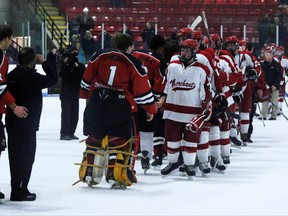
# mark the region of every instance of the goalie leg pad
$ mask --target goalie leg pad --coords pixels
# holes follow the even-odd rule
[[[132,170],[131,171],[134,160],[132,149],[133,144],[129,142],[126,146],[121,148],[121,152],[119,148],[119,150],[115,150],[117,153],[114,165],[113,164],[111,159],[109,162],[109,166],[111,166],[112,164],[113,169],[109,168],[106,177],[108,183],[109,181],[110,180],[114,180],[121,185],[126,186],[130,186],[134,183],[137,183],[137,179],[134,172]],[[111,176],[112,172],[114,174]],[[110,155],[111,156],[112,152]]]
[[[94,161],[94,165],[97,165],[93,167],[93,171],[92,175],[94,182],[98,184],[102,181],[103,175],[105,169],[107,158],[106,160],[107,155],[105,150],[98,150],[97,152],[100,154],[95,154]]]
[[[85,179],[86,174],[88,166],[87,156],[84,154],[82,159],[82,163],[80,164],[82,164],[79,169],[79,177],[80,181],[84,181]]]

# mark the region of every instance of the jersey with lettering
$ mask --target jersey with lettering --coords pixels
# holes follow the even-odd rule
[[[163,118],[168,119],[179,122],[188,123],[194,116],[203,112],[202,106],[203,102],[211,98],[210,82],[209,75],[209,71],[208,67],[196,61],[186,67],[178,60],[178,61],[175,60],[169,64],[167,72],[167,80],[164,92],[167,96],[166,97],[166,101],[164,107],[164,111]]]
[[[0,51],[0,114],[6,113],[6,110],[5,105],[9,105],[13,104],[15,100],[14,99],[7,89],[6,78],[8,71],[8,59],[5,53],[1,48]]]
[[[80,97],[86,99],[90,96],[92,91],[98,88],[106,88],[118,91],[123,91],[125,95],[131,106],[131,111],[136,113],[137,109],[137,104],[142,106],[146,111],[150,113],[155,114],[157,111],[148,77],[142,66],[141,62],[132,55],[117,51],[108,51],[106,52],[98,52],[94,54],[89,62],[87,67],[85,71],[81,82]]]

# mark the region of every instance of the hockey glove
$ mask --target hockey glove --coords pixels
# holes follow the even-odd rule
[[[242,100],[244,96],[243,97],[243,92],[242,91],[238,91],[236,92],[232,92],[232,96],[235,103],[240,103]]]
[[[251,70],[246,70],[245,77],[246,75],[247,80],[256,80],[258,78],[257,73],[255,69],[249,69]]]

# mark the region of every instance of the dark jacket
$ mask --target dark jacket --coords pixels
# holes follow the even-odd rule
[[[47,74],[45,75],[36,72],[36,70],[30,69],[24,66],[19,65],[7,75],[7,85],[8,89],[13,96],[16,100],[16,104],[26,107],[28,110],[28,118],[19,118],[15,115],[11,109],[7,108],[6,123],[7,131],[16,129],[19,130],[38,130],[39,126],[42,109],[42,90],[56,84],[58,79],[56,71],[52,69],[48,62],[46,60],[42,65],[44,72]]]
[[[273,85],[279,90],[281,79],[282,81],[283,74],[281,65],[274,59],[270,62],[265,61],[261,62],[261,66],[264,72],[265,76],[265,80],[268,86],[270,87]]]
[[[60,72],[60,76],[62,79],[62,86],[60,94],[60,99],[75,99],[79,98],[80,86],[80,81],[81,83],[82,76],[85,70],[85,65],[81,63],[78,63],[78,67],[75,67],[73,62],[69,64],[63,64]]]

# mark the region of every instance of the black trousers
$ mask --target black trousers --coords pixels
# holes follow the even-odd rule
[[[60,134],[66,136],[73,136],[76,130],[79,118],[79,98],[74,98],[72,99],[61,99],[61,110],[62,108],[61,117],[61,127]]]
[[[10,130],[8,133],[8,152],[10,169],[11,181],[11,193],[20,194],[28,189],[28,186],[31,175],[33,165],[35,157],[36,149],[36,131],[31,129],[26,131]]]

